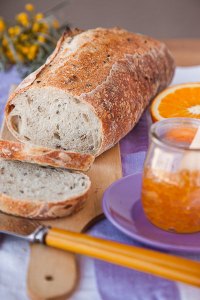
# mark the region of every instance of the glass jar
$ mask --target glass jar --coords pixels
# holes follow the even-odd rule
[[[144,168],[142,190],[142,202],[145,214],[151,223],[162,229],[179,233],[190,233],[200,231],[200,141],[191,149],[191,143],[196,135],[198,128],[200,128],[200,120],[185,118],[176,118],[172,119],[166,119],[156,123],[151,126],[150,135],[150,144],[146,158]]]

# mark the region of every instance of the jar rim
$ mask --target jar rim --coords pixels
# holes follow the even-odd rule
[[[191,152],[196,152],[200,151],[200,146],[197,148],[192,149],[186,146],[179,144],[174,145],[174,143],[166,140],[164,141],[158,136],[157,132],[156,132],[159,127],[164,126],[169,124],[172,125],[196,125],[197,128],[200,127],[200,121],[199,119],[191,118],[186,118],[181,117],[177,118],[169,118],[161,120],[151,125],[150,131],[150,135],[153,142],[161,146],[163,146],[169,148],[173,150],[179,150]]]

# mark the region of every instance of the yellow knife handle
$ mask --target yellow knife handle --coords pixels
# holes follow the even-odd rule
[[[198,262],[179,257],[166,254],[151,250],[128,245],[121,244],[113,241],[101,239],[84,234],[66,231],[66,230],[52,228],[48,230],[45,239],[46,245],[68,251],[88,256],[122,266],[148,273],[172,280],[178,281],[200,287],[200,263]]]

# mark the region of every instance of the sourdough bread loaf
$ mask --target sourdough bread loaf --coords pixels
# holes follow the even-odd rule
[[[89,178],[85,175],[81,173],[68,171],[63,169],[58,169],[50,167],[45,167],[34,164],[16,161],[0,160],[0,210],[7,213],[29,218],[46,219],[67,216],[77,211],[83,206],[89,189],[91,184]]]
[[[77,30],[65,32],[59,41],[55,50],[44,65],[25,79],[11,96],[6,107],[6,120],[9,129],[18,140],[47,148],[91,154],[97,156],[114,145],[134,127],[150,100],[170,83],[174,72],[174,61],[166,46],[160,42],[144,35],[134,34],[118,28],[108,29],[98,28],[82,32]]]

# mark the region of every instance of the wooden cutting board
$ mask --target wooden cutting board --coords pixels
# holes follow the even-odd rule
[[[75,254],[62,251],[36,244],[30,246],[30,258],[27,277],[27,287],[28,293],[31,299],[66,299],[75,289],[77,285],[79,277],[79,268]],[[85,207],[80,211],[72,216],[51,221],[42,222],[51,226],[79,232],[85,231],[89,227],[103,217],[101,201],[103,193],[110,184],[122,176],[119,145],[117,145],[96,159],[92,167],[87,173],[93,183]],[[8,140],[15,140],[15,139],[8,130],[4,121],[1,133],[1,139]]]

